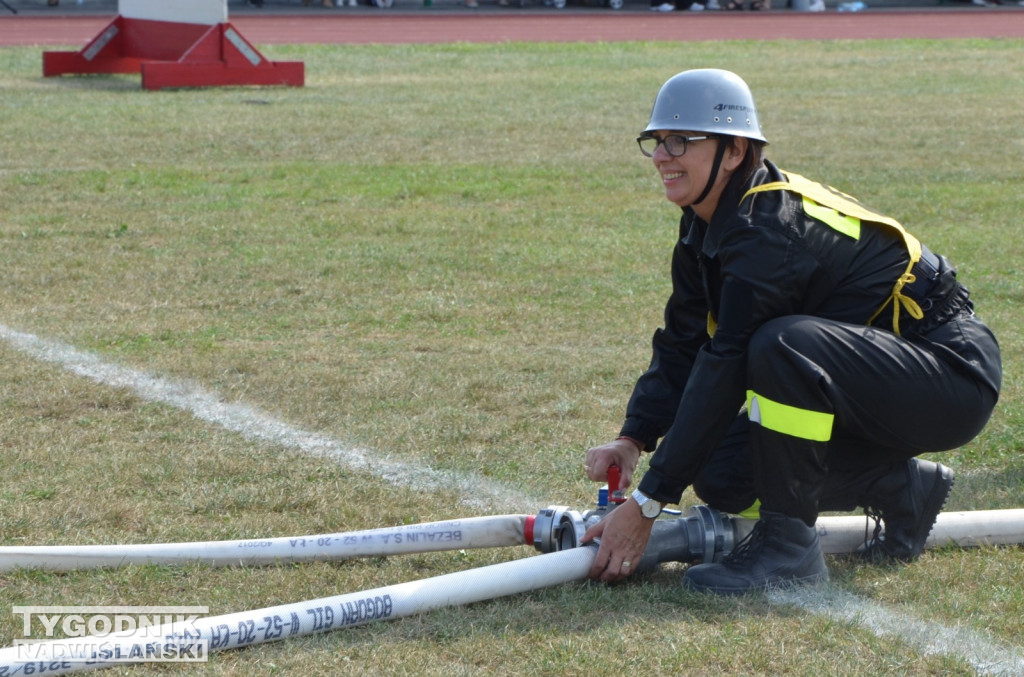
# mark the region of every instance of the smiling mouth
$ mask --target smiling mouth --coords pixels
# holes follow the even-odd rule
[[[685,174],[682,172],[675,172],[671,173],[666,173],[662,175],[664,181],[674,180],[682,177]]]

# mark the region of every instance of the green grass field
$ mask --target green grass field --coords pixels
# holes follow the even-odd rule
[[[580,472],[584,450],[615,435],[669,290],[668,263],[678,218],[634,142],[661,82],[687,67],[722,67],[740,72],[755,92],[772,159],[784,168],[830,183],[901,220],[933,250],[951,257],[1004,348],[1005,387],[997,414],[976,442],[938,457],[959,475],[947,510],[1024,508],[1024,359],[1019,318],[1024,291],[1020,213],[1024,149],[1019,110],[1024,74],[1024,41],[904,41],[454,45],[271,48],[266,56],[306,62],[306,87],[144,92],[135,76],[41,79],[41,49],[0,48],[0,325],[92,353],[107,362],[201,388],[276,420],[414,468],[435,469],[500,487],[504,497],[487,503],[456,489],[422,488],[414,471],[400,483],[280,444],[261,443],[130,391],[97,383],[0,341],[0,545],[150,543],[327,533],[511,511],[532,513],[554,503],[587,510],[597,490]],[[757,597],[723,601],[682,590],[678,565],[616,587],[579,583],[390,622],[215,654],[205,665],[113,668],[109,674],[308,675],[974,675],[983,663],[959,652],[937,653],[872,628]],[[147,567],[59,574],[20,571],[0,574],[0,647],[21,636],[14,605],[205,605],[219,615],[367,589],[532,555],[516,547],[268,568]],[[874,567],[830,558],[834,587],[881,608],[1024,651],[1024,555],[1014,548],[931,551],[910,567]]]

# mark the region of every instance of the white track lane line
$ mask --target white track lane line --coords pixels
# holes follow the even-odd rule
[[[97,356],[77,349],[64,343],[21,332],[0,324],[0,337],[18,350],[39,360],[60,365],[69,371],[108,386],[131,390],[144,400],[165,404],[190,413],[199,419],[240,434],[247,439],[275,444],[308,454],[333,458],[351,469],[377,476],[397,486],[405,486],[424,491],[454,493],[469,507],[501,512],[531,512],[547,505],[523,494],[521,489],[514,489],[479,476],[435,469],[428,466],[405,463],[385,453],[357,448],[324,435],[300,429],[280,421],[249,405],[223,402],[214,394],[197,385],[165,379],[104,361]]]
[[[796,607],[819,616],[865,628],[879,637],[892,637],[926,655],[944,654],[958,658],[969,664],[980,675],[1018,677],[1024,674],[1024,650],[993,638],[980,631],[962,627],[951,627],[912,616],[856,596],[831,586],[812,586],[773,591],[767,595],[773,604]]]
[[[466,497],[475,497],[472,507],[513,512],[528,512],[542,505],[517,491],[483,478],[406,464],[380,452],[355,448],[323,435],[295,428],[247,405],[224,403],[215,395],[197,386],[152,376],[133,369],[104,362],[97,356],[61,342],[41,338],[0,324],[0,337],[18,350],[38,360],[60,365],[69,371],[107,386],[129,389],[145,400],[164,404],[189,412],[199,419],[238,433],[249,439],[276,444],[308,454],[329,457],[353,469],[375,475],[395,484],[430,490],[454,490]],[[772,592],[768,598],[775,604],[795,606],[814,614],[864,627],[878,636],[893,636],[923,654],[946,654],[964,660],[982,675],[1024,675],[1024,650],[1001,644],[971,629],[954,628],[912,617],[828,586],[823,588]]]

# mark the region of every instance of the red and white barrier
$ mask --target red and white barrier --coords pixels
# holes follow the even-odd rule
[[[304,64],[300,62],[273,62],[268,60],[228,22],[227,0],[119,0],[117,17],[82,49],[77,52],[48,51],[43,53],[43,75],[47,77],[74,74],[142,73],[142,88],[153,90],[166,88],[244,85],[273,85],[304,86]]]

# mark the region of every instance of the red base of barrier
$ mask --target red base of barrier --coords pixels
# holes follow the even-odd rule
[[[207,25],[125,18],[119,15],[86,46],[78,52],[43,52],[43,76],[48,77],[71,74],[141,73],[143,89],[245,85],[271,85],[304,86],[304,64],[300,62],[271,62],[264,57],[229,23]]]

